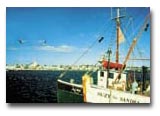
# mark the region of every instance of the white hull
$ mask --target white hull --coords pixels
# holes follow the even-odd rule
[[[92,86],[92,85],[89,87],[87,87],[86,98],[86,102],[93,103],[150,103],[150,97],[139,95],[129,93],[121,91],[111,89],[107,89],[101,88],[97,86]]]

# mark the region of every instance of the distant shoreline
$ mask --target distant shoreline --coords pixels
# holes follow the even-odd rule
[[[6,69],[6,71],[95,71],[95,68],[94,70],[88,69]],[[132,68],[126,68],[125,71],[131,71],[129,70],[133,71],[132,70],[139,72],[143,71],[142,70],[142,68],[140,67],[136,67]],[[147,67],[148,70],[146,71],[150,71],[150,67]],[[136,68],[136,69],[135,70],[135,68]]]

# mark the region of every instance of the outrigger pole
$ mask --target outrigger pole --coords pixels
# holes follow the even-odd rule
[[[139,32],[138,33],[133,40],[128,52],[127,51],[127,55],[123,63],[123,65],[118,75],[119,76],[117,76],[115,81],[118,79],[120,79],[120,75],[123,71],[123,69],[129,59],[131,52],[132,54],[133,49],[135,46],[137,42],[141,37],[143,33],[146,29],[147,28],[148,28],[149,23],[148,23],[150,18],[150,14],[148,14],[145,18],[143,25],[141,26]]]

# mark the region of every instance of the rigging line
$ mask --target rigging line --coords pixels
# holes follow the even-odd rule
[[[126,22],[128,24],[124,26],[124,28],[122,28],[123,29],[124,35],[125,35],[126,41],[128,45],[128,48],[131,42],[128,40],[128,37],[126,36],[127,35],[127,30],[128,30],[128,28],[130,27],[130,25],[132,25],[133,23],[132,22],[133,21],[133,18],[131,16],[127,16],[127,18],[125,18],[126,20],[123,21],[128,21],[128,22]],[[133,36],[133,26],[131,26],[132,27],[132,34],[130,36]],[[121,22],[121,25],[124,25],[124,23],[123,22]],[[114,54],[115,55],[115,53]],[[128,20],[127,19],[128,19]]]
[[[138,30],[141,26],[140,24],[140,27],[137,27],[136,30]],[[134,54],[132,55],[135,55],[135,51],[131,52]],[[126,37],[127,43],[129,43],[127,38]],[[132,36],[131,34],[128,38],[132,37]],[[133,32],[133,36],[135,33],[137,32]],[[124,31],[125,33],[126,35],[126,30]],[[146,18],[148,16],[147,14]],[[142,22],[143,22],[143,21],[142,20]]]
[[[136,39],[133,40],[133,43],[132,43],[127,55],[127,56],[124,62],[123,61],[124,66],[127,62],[129,58],[132,51],[133,51],[134,47],[139,39],[141,38],[142,34],[143,33],[146,26],[146,25],[150,19],[150,13],[148,14],[147,15],[144,20],[142,25],[140,25],[140,28],[136,36]],[[123,67],[122,67],[119,72],[118,76],[116,77],[115,82],[116,82],[118,78],[119,81],[120,77],[119,79],[120,74],[123,72]]]
[[[108,26],[110,23],[110,19],[107,19],[109,20],[105,21],[109,23],[104,23],[101,29],[99,30],[104,30],[104,28]],[[101,31],[100,31],[96,34],[101,34]],[[106,25],[106,26],[105,27],[105,25]]]
[[[110,38],[108,48],[113,49],[114,45],[113,47],[113,44],[116,43],[116,39],[115,38],[117,37],[114,36],[116,32],[114,29],[116,28],[116,26],[114,22],[112,20],[112,25],[114,25],[110,27],[112,27],[111,30],[109,38]],[[117,52],[114,52],[114,56],[116,53]]]
[[[131,25],[132,32],[131,36],[134,36],[133,30],[133,26],[132,23],[133,25],[132,21],[133,23],[133,18],[131,17],[129,17],[128,27],[127,25],[126,28],[124,30],[125,36],[127,33],[127,31],[130,25]],[[127,37],[126,38],[127,42],[128,46],[129,46],[131,42],[129,41]],[[134,50],[132,53],[133,53],[133,56],[135,56]]]
[[[114,40],[113,42],[113,37],[110,37],[110,40],[109,45],[110,43],[109,48],[111,48],[113,47]],[[94,72],[95,72],[99,69],[97,69],[93,71],[88,71],[85,73],[91,76]],[[115,25],[114,25],[111,30],[110,36],[115,33],[114,32]],[[100,62],[98,62],[94,65],[97,66],[97,64]]]
[[[123,29],[122,27],[124,35],[128,46],[129,47],[131,42],[127,39],[130,38],[125,35],[127,35],[127,31],[131,24],[131,21],[130,16],[126,26],[125,25]],[[122,25],[124,25],[123,22]]]
[[[99,69],[95,69],[97,70],[91,71],[91,70],[86,72],[85,74],[88,74],[90,76]],[[93,65],[96,66],[97,66],[98,62],[95,64]],[[92,69],[93,69],[93,68],[92,67]]]
[[[140,56],[141,59],[142,57],[142,53],[141,53],[138,45],[138,43],[136,47],[135,45],[135,48],[138,52]],[[133,31],[135,26],[134,27],[133,21],[133,17],[131,21],[132,34],[134,37],[134,35]],[[135,53],[135,50],[132,52]],[[133,55],[135,55],[134,53]]]
[[[84,55],[88,53],[90,49],[94,46],[101,37],[101,34],[105,32],[106,30],[106,29],[100,34],[99,35],[95,41],[86,49],[87,50],[83,52],[80,56],[72,65],[75,65]]]
[[[112,26],[110,37],[111,35],[109,43],[109,48],[112,48],[113,47],[114,39],[113,40],[114,36],[113,38],[114,34],[115,36],[114,29],[116,26],[114,24],[113,27]]]
[[[133,32],[134,28],[133,19],[132,17],[130,21],[131,21],[132,36],[134,36],[134,30]],[[136,46],[135,47],[135,48],[138,52],[140,56],[140,59],[142,57],[142,53],[141,53],[138,45]],[[132,54],[134,58],[135,56],[135,52],[137,51],[133,50]],[[146,9],[141,9],[142,12],[144,12],[145,10]],[[144,11],[142,11],[142,10],[143,10]]]
[[[112,27],[113,29],[113,27],[109,25],[112,25],[112,20],[110,18],[105,22],[108,22],[106,26],[103,27],[105,28],[106,27],[110,27],[108,28]],[[112,33],[113,35],[112,29],[111,29],[111,33],[107,32],[110,34],[109,37],[109,39]],[[111,43],[112,38],[111,38],[109,43]],[[111,46],[112,46],[112,44],[108,45]],[[104,42],[106,40],[105,38]],[[107,28],[106,29],[107,31]],[[104,31],[105,33],[105,30]]]
[[[143,19],[143,17],[145,17],[148,13],[146,13],[147,12],[146,7],[140,7],[140,8],[138,8],[138,11],[132,10],[132,12],[127,12],[128,16],[140,16],[138,17],[139,19]],[[142,15],[142,14],[144,14]],[[146,13],[146,14],[145,13]],[[143,16],[144,15],[144,16]],[[136,18],[137,18],[137,17]]]
[[[111,49],[112,49],[114,41],[113,37],[114,39],[113,35],[115,35],[115,31],[114,30],[116,26],[114,24],[116,23],[112,23],[114,22],[112,20],[110,25],[112,25],[114,26],[110,26],[111,28],[109,32],[108,31],[109,35],[108,38],[111,38],[109,39],[109,43],[108,47]],[[107,40],[106,38],[104,41]],[[107,41],[107,43],[108,43],[108,42]],[[105,48],[106,50],[106,47]],[[105,54],[105,53],[104,52],[104,54]]]
[[[128,16],[126,17],[137,16],[139,16],[135,18],[141,19],[145,19],[143,18],[149,13],[145,13],[146,9],[147,8],[141,8],[140,7],[139,12],[137,12],[133,11],[131,15],[130,12],[127,12]],[[144,14],[144,16],[142,15],[139,14]],[[132,18],[132,20],[134,20],[133,17]]]
[[[97,43],[97,39],[88,47],[89,48],[85,50],[78,58],[72,65],[75,65],[78,61],[79,63],[79,61],[84,55],[88,53],[91,48]],[[62,74],[58,77],[61,78],[67,73],[67,70],[62,73],[60,73]]]
[[[137,31],[138,33],[138,31],[140,27],[141,22],[140,21],[137,25],[139,25],[139,27],[137,26],[137,27],[133,33],[133,36]],[[148,13],[144,15],[145,16],[140,15],[138,18],[142,20],[143,22],[143,20],[148,14]],[[136,14],[135,16],[139,15],[141,12],[141,14],[144,13],[144,11],[146,11],[144,7],[143,9],[141,9],[140,13]]]
[[[135,47],[132,53],[133,57],[135,57],[136,56],[135,49],[139,50],[138,49],[138,45],[136,46]],[[131,23],[132,35],[134,38],[134,33],[133,29],[134,31],[133,24],[133,19],[131,20],[132,22]]]
[[[150,14],[151,13],[147,14],[146,19],[145,17],[144,23],[147,24],[149,22],[150,18]],[[144,32],[140,32],[142,33],[138,34],[137,38],[139,39],[141,36],[141,34]],[[144,31],[146,25],[144,25],[143,28]]]
[[[126,31],[130,24],[130,19],[127,23],[127,25],[126,25],[124,30],[126,34]],[[123,23],[121,19],[121,25],[123,25]],[[114,41],[116,42],[116,38]],[[127,43],[131,43],[129,42],[127,41]],[[114,56],[116,53],[115,51]],[[126,20],[122,20],[124,21],[126,21]],[[125,17],[124,19],[126,19]],[[126,23],[125,22],[125,24],[126,24]],[[126,38],[126,37],[125,36],[125,38]],[[112,44],[113,44],[113,43],[112,42]],[[112,46],[112,45],[111,44],[111,46]]]
[[[123,30],[125,31],[123,31],[128,44],[130,43],[126,35],[127,33],[127,31],[131,23],[129,19],[128,23]]]
[[[89,52],[89,51],[97,42],[97,40],[99,40],[101,36],[100,33],[98,37],[85,51],[84,51],[72,65],[74,65],[78,62],[79,62],[82,57]],[[58,78],[62,78],[67,72],[69,70],[65,70],[67,71],[62,72]],[[105,26],[107,24],[102,25]],[[103,32],[104,33],[106,30],[103,31]],[[108,22],[108,24],[109,24],[109,23]],[[104,27],[103,26],[103,28],[104,28]],[[102,34],[102,33],[101,32],[101,34]]]
[[[130,61],[132,62],[131,65],[130,69],[133,69],[133,66],[135,66],[135,61]],[[135,55],[133,54],[133,58],[135,58]],[[135,48],[133,48],[133,52],[134,52]]]
[[[95,40],[88,48],[87,50],[83,52],[80,56],[72,65],[75,65],[85,54],[89,52],[89,51],[97,42],[97,40]]]

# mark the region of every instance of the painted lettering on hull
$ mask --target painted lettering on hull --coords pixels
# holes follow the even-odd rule
[[[97,92],[97,95],[104,98],[111,99],[113,100],[111,101],[119,101],[123,103],[140,103],[140,101],[136,100],[131,98],[123,97],[112,95],[108,93],[101,92]]]
[[[110,94],[105,93],[101,92],[98,92],[97,95],[105,98],[110,98]]]

